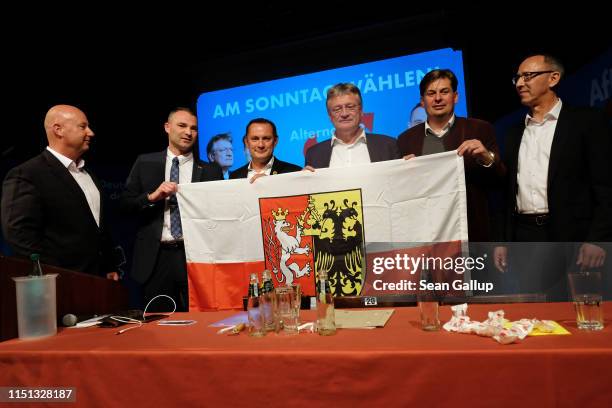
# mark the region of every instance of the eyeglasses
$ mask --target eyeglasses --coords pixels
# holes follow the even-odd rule
[[[542,74],[549,73],[557,72],[558,71],[548,70],[547,71],[543,71],[525,72],[521,74],[516,74],[512,77],[512,81],[513,85],[516,85],[520,78],[522,77],[524,81],[524,82],[528,82],[534,78]]]
[[[233,152],[233,148],[231,147],[227,147],[223,148],[219,148],[213,149],[214,152],[223,153]]]
[[[343,111],[344,109],[349,112],[352,113],[356,111],[357,111],[360,106],[359,104],[348,104],[344,105],[340,105],[334,106],[331,110],[332,114],[336,115],[336,116],[340,115]]]

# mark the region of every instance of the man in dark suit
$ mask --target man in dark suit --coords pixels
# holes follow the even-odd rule
[[[490,224],[488,204],[489,189],[502,185],[505,168],[500,158],[493,126],[489,123],[478,119],[455,117],[454,108],[458,100],[458,80],[452,71],[447,69],[437,69],[426,74],[420,83],[421,104],[427,113],[426,121],[403,132],[397,139],[399,152],[403,156],[411,157],[457,150],[457,154],[464,157],[466,184],[468,235],[470,241],[479,242],[490,241]]]
[[[204,163],[196,160],[192,152],[193,146],[197,139],[197,118],[188,108],[177,108],[170,113],[164,127],[169,139],[169,147],[161,152],[145,154],[138,157],[126,182],[126,186],[120,202],[121,207],[124,213],[138,216],[138,229],[134,249],[132,272],[133,279],[143,285],[145,303],[160,293],[171,297],[176,301],[178,311],[187,311],[189,307],[186,262],[180,216],[175,194],[179,184],[223,179],[221,168],[215,164]],[[164,305],[160,303],[153,306],[153,310],[159,310]]]
[[[263,118],[252,119],[247,125],[245,135],[243,138],[243,143],[250,153],[251,159],[247,164],[230,173],[230,179],[244,178],[248,178],[251,183],[260,177],[268,175],[287,173],[302,170],[299,166],[286,162],[280,160],[274,156],[274,149],[278,142],[278,136],[275,124],[270,120]]]
[[[335,128],[331,141],[323,141],[309,148],[306,153],[305,162],[307,169],[333,167],[341,167],[396,159],[400,158],[397,148],[395,139],[387,136],[374,134],[366,134],[365,130],[360,126],[363,114],[361,93],[355,85],[348,83],[339,83],[328,90],[326,106],[328,114]]]
[[[91,172],[85,169],[82,157],[89,149],[90,142],[94,135],[86,116],[81,110],[73,106],[57,105],[48,110],[44,123],[48,144],[44,152],[10,171],[4,181],[1,207],[3,235],[17,256],[29,257],[33,253],[39,253],[41,262],[68,269],[118,280],[116,265],[112,264],[112,241],[105,223],[104,206],[99,182]]]
[[[213,136],[209,141],[207,145],[207,155],[209,163],[216,163],[221,167],[224,179],[229,179],[229,170],[233,165],[234,160],[232,136],[228,133],[222,133]]]
[[[505,161],[508,167],[507,197],[500,239],[507,241],[530,242],[576,242],[571,258],[566,257],[565,265],[549,267],[561,255],[557,244],[543,261],[549,266],[536,271],[537,275],[525,276],[524,268],[514,268],[520,276],[521,290],[546,292],[551,298],[559,298],[567,294],[565,274],[570,264],[582,268],[596,268],[603,265],[606,253],[597,243],[612,240],[612,140],[604,115],[589,109],[578,109],[563,104],[554,90],[565,72],[561,63],[554,57],[540,54],[528,57],[520,65],[513,81],[522,104],[530,109],[524,121],[510,130],[506,136]],[[508,253],[506,246],[495,249],[495,265],[501,272],[506,269]],[[532,265],[536,258],[530,257]]]

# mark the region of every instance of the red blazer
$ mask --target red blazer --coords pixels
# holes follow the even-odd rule
[[[476,119],[456,117],[453,125],[448,134],[444,136],[443,140],[446,151],[456,150],[465,140],[476,139],[480,140],[485,147],[495,155],[495,162],[488,168],[482,166],[473,158],[464,156],[466,184],[468,231],[469,240],[475,242],[485,242],[491,240],[491,224],[488,205],[488,192],[493,189],[502,187],[506,169],[500,157],[493,126],[488,122]],[[422,155],[425,132],[425,124],[423,123],[405,131],[398,137],[398,148],[402,157],[409,154]]]

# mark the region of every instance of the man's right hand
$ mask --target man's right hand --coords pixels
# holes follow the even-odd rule
[[[414,154],[410,154],[403,156],[404,161],[405,160],[408,160],[416,157],[416,155]]]
[[[178,191],[178,185],[174,182],[165,181],[160,184],[158,188],[152,193],[148,194],[147,198],[151,202],[156,202],[166,198],[174,194]]]
[[[588,268],[598,268],[603,266],[605,261],[606,253],[604,249],[594,244],[588,243],[584,243],[580,247],[576,264],[581,266],[581,270]]]
[[[507,271],[507,260],[508,248],[504,246],[498,246],[494,248],[493,257],[494,255],[494,265],[499,271],[503,273]]]

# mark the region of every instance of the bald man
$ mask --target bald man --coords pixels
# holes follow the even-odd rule
[[[44,126],[48,142],[47,148],[39,155],[9,171],[4,181],[1,204],[2,231],[8,244],[18,256],[28,257],[33,253],[39,253],[41,262],[72,270],[105,277],[115,280],[119,279],[115,266],[110,263],[112,246],[110,236],[104,222],[101,189],[97,180],[84,166],[83,154],[88,151],[91,140],[94,136],[85,114],[77,107],[66,105],[56,105],[48,111],[44,121]]]

